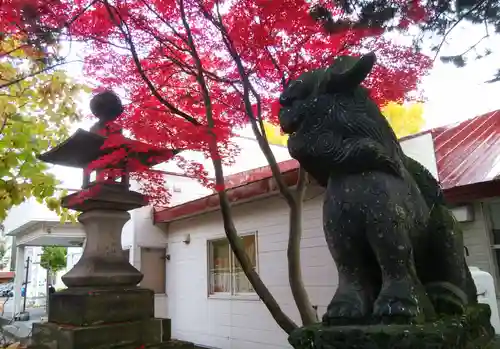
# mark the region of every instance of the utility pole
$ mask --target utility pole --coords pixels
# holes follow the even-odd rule
[[[26,310],[26,304],[28,288],[28,284],[29,270],[31,260],[29,256],[28,255],[26,262],[25,282],[25,290],[23,300],[23,308],[22,312],[24,313]]]
[[[28,288],[29,266],[30,268],[31,257],[30,259],[29,255],[26,261],[26,270],[25,275],[24,290],[23,305],[22,312],[19,313],[18,321],[28,321],[30,318],[30,314],[26,310],[26,304]]]

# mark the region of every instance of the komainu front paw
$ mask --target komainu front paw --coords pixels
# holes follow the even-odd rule
[[[373,313],[373,317],[378,320],[385,323],[414,323],[423,322],[424,315],[420,306],[416,289],[409,280],[389,281],[382,289],[379,296],[374,304]]]
[[[434,282],[426,285],[426,291],[435,309],[438,314],[456,315],[460,315],[464,314],[468,301],[466,293],[456,286],[448,282]]]
[[[323,323],[326,325],[342,325],[361,324],[365,323],[369,314],[369,300],[364,291],[351,290],[347,291],[342,292],[342,291],[336,293],[329,305],[326,312],[323,317]]]

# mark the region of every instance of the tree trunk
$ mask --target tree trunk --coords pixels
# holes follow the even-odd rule
[[[263,282],[253,266],[245,251],[233,222],[230,204],[225,191],[219,191],[219,198],[224,225],[225,232],[232,250],[240,264],[246,276],[257,294],[280,327],[288,334],[289,334],[298,327],[281,309],[276,300]]]
[[[294,203],[290,205],[289,226],[289,236],[287,253],[289,281],[293,297],[299,311],[303,325],[309,325],[318,321],[317,314],[311,303],[303,282],[301,270],[300,245],[302,232],[303,202],[305,192],[307,185],[307,174],[303,168],[299,168],[299,177],[296,189]]]
[[[245,251],[243,244],[238,235],[232,216],[231,206],[225,190],[225,183],[221,159],[218,151],[217,138],[213,132],[214,124],[213,114],[210,93],[203,74],[202,64],[196,49],[191,31],[184,9],[184,0],[180,0],[179,3],[182,23],[186,31],[187,43],[191,49],[191,53],[194,60],[197,71],[197,78],[203,98],[205,108],[208,131],[211,137],[209,145],[211,157],[215,172],[216,183],[223,221],[224,228],[227,238],[232,250],[240,264],[242,269],[252,286],[279,326],[289,335],[297,326],[281,309],[275,299],[260,278],[253,266]]]
[[[289,282],[294,300],[299,311],[303,325],[309,325],[317,322],[317,314],[310,301],[302,279],[300,257],[300,245],[302,229],[302,204],[307,182],[307,173],[301,168],[299,168],[299,177],[295,193],[284,183],[281,172],[265,135],[260,133],[256,120],[250,119],[253,132],[257,139],[259,145],[269,164],[273,177],[276,182],[279,191],[285,200],[290,209],[289,226],[289,240],[287,252],[289,278]]]

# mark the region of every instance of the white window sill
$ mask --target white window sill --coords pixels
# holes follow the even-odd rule
[[[251,301],[258,301],[261,299],[255,294],[240,294],[234,295],[221,293],[219,294],[210,294],[207,299],[228,300],[232,300]]]

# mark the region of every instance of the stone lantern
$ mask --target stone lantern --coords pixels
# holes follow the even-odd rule
[[[80,168],[84,171],[82,190],[63,198],[61,206],[81,212],[78,219],[85,229],[86,242],[80,261],[61,279],[68,288],[50,295],[48,323],[33,324],[33,346],[64,349],[81,348],[112,348],[116,347],[135,349],[142,346],[162,347],[161,342],[167,342],[169,348],[176,348],[169,343],[170,323],[168,319],[154,319],[154,291],[136,286],[143,278],[142,273],[132,266],[122,252],[121,235],[124,224],[131,218],[128,211],[147,205],[144,195],[130,190],[128,162],[132,159],[140,161],[143,165],[152,166],[172,158],[178,151],[165,149],[152,149],[139,142],[124,138],[124,142],[111,149],[103,146],[108,136],[122,130],[113,130],[108,125],[123,112],[122,102],[113,92],[107,91],[94,96],[90,104],[92,112],[100,120],[88,131],[80,129],[64,142],[38,157],[43,161],[54,164]],[[126,147],[127,157],[111,167],[117,176],[102,176],[111,166],[96,169],[96,178],[93,182],[87,170],[89,164],[120,147]],[[183,343],[179,348],[190,348]]]

